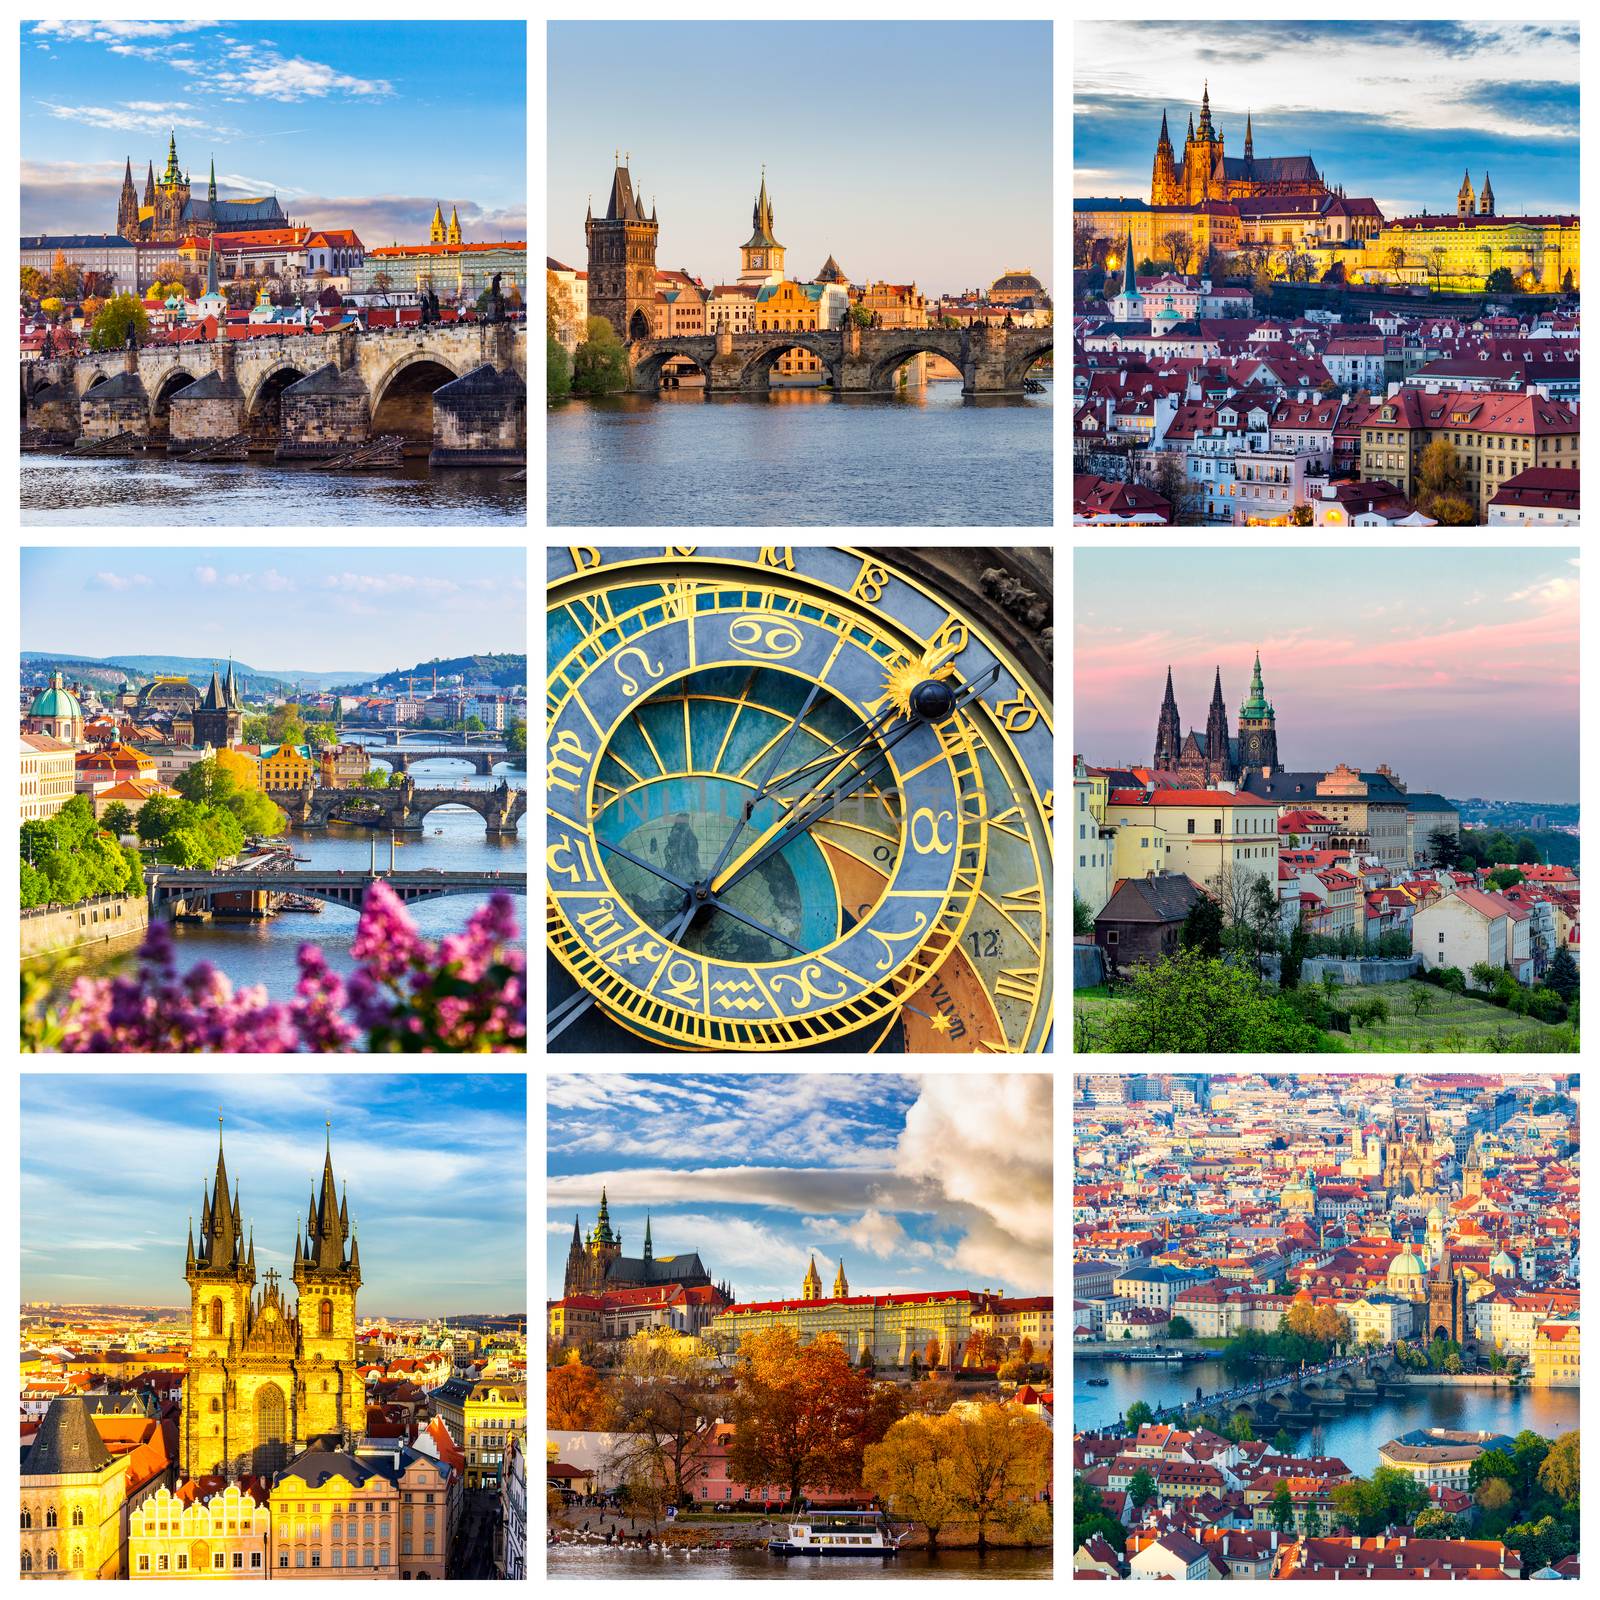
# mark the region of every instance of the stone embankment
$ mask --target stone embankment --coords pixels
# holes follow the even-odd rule
[[[143,935],[148,923],[148,901],[144,894],[123,897],[113,896],[98,897],[72,906],[39,908],[20,913],[20,953],[23,958],[88,949]]]

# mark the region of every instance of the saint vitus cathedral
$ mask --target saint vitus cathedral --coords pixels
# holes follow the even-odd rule
[[[1164,110],[1152,167],[1151,205],[1191,206],[1203,202],[1292,195],[1324,196],[1332,193],[1309,155],[1255,157],[1252,120],[1248,115],[1241,157],[1226,156],[1223,133],[1213,124],[1207,83],[1204,89],[1198,130],[1191,114],[1181,163],[1176,160]]]
[[[621,1234],[611,1227],[607,1194],[603,1188],[597,1219],[585,1240],[577,1216],[565,1271],[563,1297],[603,1294],[626,1289],[676,1285],[687,1288],[711,1286],[712,1281],[697,1252],[657,1257],[654,1253],[650,1225],[647,1218],[641,1258],[623,1257]],[[732,1300],[731,1287],[721,1286],[725,1299]]]
[[[230,1198],[220,1132],[216,1171],[210,1192],[204,1190],[198,1248],[191,1228],[184,1276],[191,1289],[191,1340],[182,1393],[182,1464],[185,1477],[271,1475],[314,1441],[333,1439],[336,1448],[348,1449],[366,1431],[365,1388],[356,1366],[355,1308],[362,1275],[345,1199],[336,1192],[329,1143],[319,1190],[313,1188],[303,1236],[297,1228],[291,1273],[298,1300],[292,1307],[283,1296],[277,1270],[268,1270],[258,1291],[253,1234],[244,1230],[237,1183]]]
[[[1186,736],[1182,731],[1169,665],[1164,699],[1160,711],[1152,766],[1159,771],[1176,774],[1185,786],[1206,789],[1220,782],[1238,782],[1250,771],[1280,772],[1274,706],[1265,697],[1260,658],[1257,651],[1249,696],[1240,706],[1237,737],[1231,737],[1218,667],[1204,735],[1191,729]]]

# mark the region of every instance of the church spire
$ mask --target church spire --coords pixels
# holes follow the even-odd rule
[[[653,1249],[649,1216],[647,1216],[643,1247],[643,1260],[648,1261],[653,1260]]]
[[[1164,108],[1162,115],[1161,128],[1158,143],[1158,149],[1171,149],[1166,109]]]
[[[1208,713],[1206,736],[1206,756],[1211,767],[1213,780],[1220,777],[1231,778],[1235,776],[1231,762],[1227,716],[1220,678],[1220,666],[1217,666],[1214,689]]]
[[[1243,150],[1244,158],[1248,161],[1253,159],[1253,134],[1251,116],[1247,111],[1247,124]]]
[[[453,204],[446,235],[446,243],[459,245],[462,241],[456,206]]]
[[[812,1255],[809,1260],[808,1269],[803,1283],[801,1299],[808,1301],[820,1300],[822,1296],[822,1284]]]
[[[442,204],[436,201],[436,209],[430,225],[429,242],[435,244],[445,242],[445,225],[442,213]]]
[[[1177,766],[1182,741],[1181,726],[1173,688],[1171,669],[1169,664],[1164,697],[1159,714],[1153,766],[1159,770],[1174,770]]]
[[[214,154],[210,161],[210,179],[208,189],[208,200],[210,208],[210,219],[214,229],[216,220],[215,208],[217,203],[217,198]]]
[[[1199,128],[1199,133],[1203,141],[1208,141],[1213,132],[1209,99],[1209,85],[1207,80],[1204,87]]]
[[[834,1299],[845,1299],[849,1297],[849,1287],[843,1266],[842,1257],[838,1262],[838,1268],[834,1282],[832,1294]]]

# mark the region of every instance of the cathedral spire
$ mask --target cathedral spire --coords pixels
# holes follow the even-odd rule
[[[1220,678],[1220,665],[1216,670],[1213,694],[1208,712],[1206,735],[1206,755],[1213,781],[1218,778],[1231,778],[1235,776],[1231,760],[1227,716]]]
[[[1171,669],[1169,664],[1165,692],[1159,715],[1153,766],[1159,770],[1174,770],[1177,766],[1182,740],[1181,726],[1173,688]]]
[[[1209,85],[1207,80],[1204,87],[1199,128],[1199,133],[1203,141],[1209,139],[1213,132],[1209,99]]]
[[[648,1261],[653,1260],[653,1249],[649,1216],[647,1212],[647,1217],[643,1247],[643,1260]]]
[[[217,201],[214,154],[210,161],[210,178],[208,190],[208,199],[210,207],[209,220],[212,224],[214,231],[216,220],[215,209]]]
[[[1253,159],[1253,134],[1251,116],[1247,111],[1247,124],[1243,150],[1244,158],[1248,161]]]
[[[1166,110],[1164,109],[1162,115],[1161,128],[1158,143],[1158,148],[1170,148],[1170,140]]]
[[[580,1216],[575,1213],[574,1226],[574,1231],[572,1243],[572,1249],[581,1250],[582,1246]]]

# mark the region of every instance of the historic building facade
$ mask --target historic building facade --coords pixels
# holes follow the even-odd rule
[[[1402,1136],[1397,1117],[1392,1117],[1384,1144],[1383,1187],[1408,1195],[1432,1192],[1437,1186],[1437,1162],[1432,1150],[1432,1135],[1425,1111],[1419,1129],[1410,1137]]]
[[[206,694],[192,715],[194,743],[208,744],[218,751],[241,744],[243,737],[243,709],[235,678],[233,665],[230,660],[225,681],[220,678],[215,668]]]
[[[319,1190],[313,1190],[303,1236],[297,1228],[292,1276],[299,1300],[292,1308],[283,1297],[277,1270],[269,1270],[258,1291],[252,1229],[246,1236],[237,1190],[231,1198],[220,1136],[215,1181],[203,1201],[198,1249],[191,1230],[185,1272],[191,1291],[191,1341],[182,1394],[182,1460],[185,1477],[271,1475],[315,1440],[335,1440],[335,1448],[350,1446],[365,1429],[365,1392],[355,1358],[355,1307],[361,1279],[358,1247],[351,1230],[346,1203],[337,1192],[328,1148]]]
[[[1331,193],[1309,155],[1256,158],[1253,149],[1253,128],[1248,116],[1242,157],[1226,156],[1223,133],[1212,123],[1208,83],[1204,90],[1198,129],[1191,115],[1181,163],[1176,159],[1164,111],[1152,167],[1151,200],[1152,205],[1192,205],[1207,201],[1229,201],[1267,195],[1322,195]]]
[[[606,318],[622,341],[651,337],[656,293],[656,256],[659,228],[654,209],[647,219],[634,190],[629,170],[620,164],[616,166],[606,214],[597,219],[589,209],[585,223],[588,252],[588,313]]]
[[[615,1290],[673,1284],[691,1287],[709,1286],[712,1282],[697,1253],[659,1257],[654,1256],[650,1227],[647,1219],[641,1258],[630,1258],[622,1256],[622,1238],[610,1225],[607,1194],[603,1188],[597,1221],[585,1240],[576,1216],[566,1269],[563,1296],[596,1295]]]

